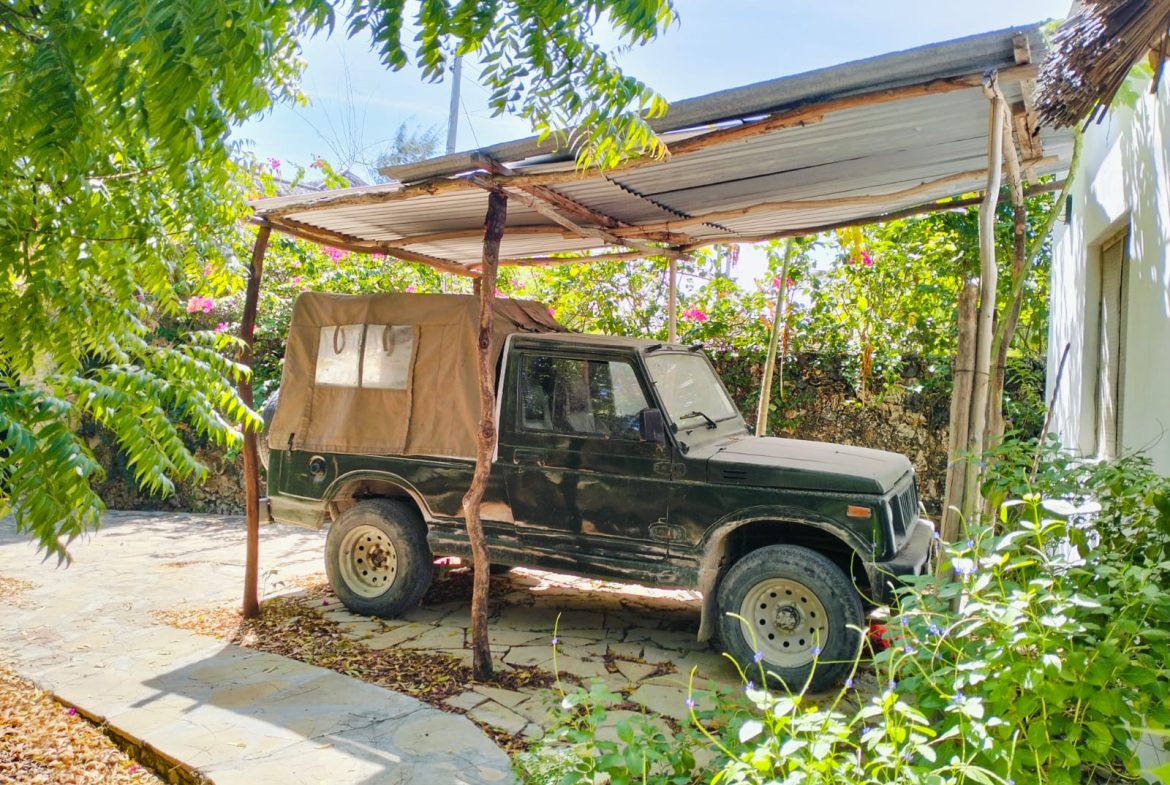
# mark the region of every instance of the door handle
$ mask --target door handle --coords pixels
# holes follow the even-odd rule
[[[527,449],[516,449],[513,454],[513,463],[517,465],[531,465],[544,466],[546,455],[545,450]]]

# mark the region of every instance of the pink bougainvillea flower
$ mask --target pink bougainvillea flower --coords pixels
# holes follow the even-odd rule
[[[406,287],[405,292],[408,293],[413,293],[417,290],[416,289],[415,285],[411,284]]]
[[[215,302],[212,297],[192,296],[188,301],[186,307],[187,313],[209,313],[213,310]]]
[[[225,322],[219,322],[216,327],[215,330],[216,333],[223,333],[229,329],[229,324]]]
[[[683,312],[682,317],[687,320],[698,322],[704,322],[708,321],[709,317],[704,311],[696,307],[693,307]]]
[[[548,309],[550,317],[555,319],[556,317],[556,309],[551,307]]]
[[[325,167],[326,163],[323,159],[317,159],[310,164],[311,168],[322,169]]]
[[[76,708],[72,706],[68,708],[67,713],[70,716],[76,716],[78,712]]]
[[[860,257],[862,264],[867,267],[872,267],[874,263],[873,259],[870,254],[866,251],[862,251]]]
[[[293,276],[291,279],[291,283],[294,285],[300,285],[303,279],[303,276]]]
[[[271,168],[278,171],[281,167],[281,161],[274,157],[270,158],[268,162]]]
[[[324,249],[325,254],[336,264],[341,259],[345,257],[348,254],[343,250],[328,246],[327,245]]]

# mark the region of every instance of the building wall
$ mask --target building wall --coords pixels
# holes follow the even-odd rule
[[[1049,399],[1057,382],[1057,370],[1066,346],[1070,347],[1053,413],[1052,430],[1072,453],[1087,457],[1097,456],[1098,356],[1101,341],[1099,320],[1102,246],[1128,228],[1121,321],[1122,338],[1118,448],[1123,454],[1142,450],[1151,456],[1159,473],[1170,474],[1170,83],[1165,78],[1157,96],[1146,94],[1134,109],[1117,109],[1085,132],[1080,164],[1071,191],[1071,220],[1058,223],[1054,235],[1048,388]]]

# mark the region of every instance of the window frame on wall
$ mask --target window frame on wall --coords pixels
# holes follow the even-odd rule
[[[1094,359],[1092,380],[1088,382],[1092,390],[1093,412],[1094,453],[1096,457],[1106,459],[1119,457],[1123,442],[1124,405],[1127,319],[1130,271],[1129,241],[1132,234],[1127,221],[1121,228],[1110,232],[1097,247],[1094,258],[1097,287],[1095,322],[1097,340],[1093,343]]]

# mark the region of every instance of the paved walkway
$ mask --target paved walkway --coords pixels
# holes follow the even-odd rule
[[[31,588],[0,599],[0,660],[118,733],[141,741],[144,749],[181,775],[192,770],[218,785],[456,783],[504,783],[513,780],[508,757],[465,717],[437,710],[411,698],[303,663],[238,647],[156,623],[149,612],[156,609],[199,608],[237,603],[242,586],[244,539],[241,519],[190,515],[110,513],[101,532],[70,547],[76,561],[67,570],[42,561],[9,520],[0,520],[0,577],[27,582]],[[321,571],[323,536],[284,527],[267,527],[262,536],[262,581],[266,595],[288,590],[298,578]]]

